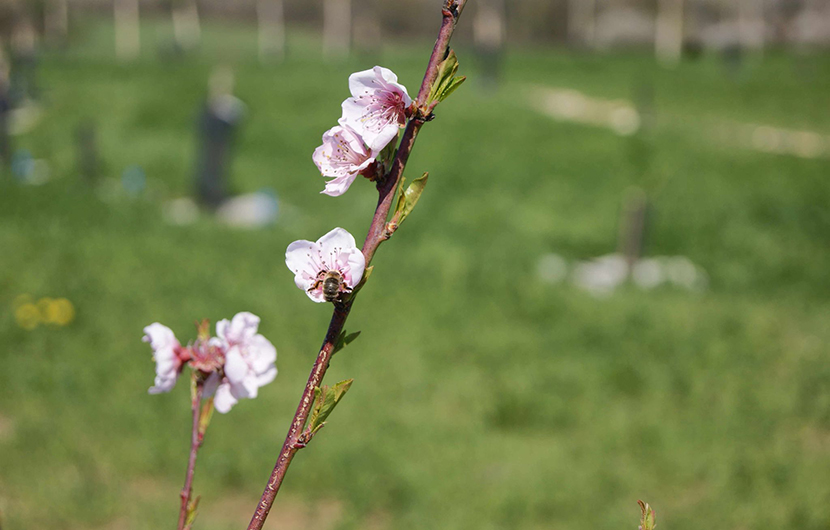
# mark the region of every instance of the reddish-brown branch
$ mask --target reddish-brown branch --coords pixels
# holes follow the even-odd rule
[[[314,388],[320,386],[332,355],[337,340],[342,330],[351,307],[351,301],[344,305],[336,305],[324,342],[318,354],[291,425],[274,468],[248,528],[260,530],[266,519],[284,478],[286,472],[295,454],[301,447],[299,439],[313,403],[314,393]]]
[[[425,122],[427,114],[424,109],[430,88],[437,76],[439,64],[447,55],[452,34],[467,0],[445,0],[441,27],[426,70],[416,101],[418,109],[408,122],[394,161],[389,171],[377,184],[379,198],[367,236],[362,248],[368,266],[380,244],[388,238],[385,227],[397,187],[420,129]],[[325,338],[311,372],[277,461],[257,507],[248,526],[248,530],[261,530],[291,462],[297,451],[303,446],[300,437],[313,404],[314,388],[320,386],[332,356],[335,347],[352,307],[353,299],[345,303],[336,305]]]
[[[184,530],[186,524],[188,508],[192,493],[192,486],[197,455],[199,449],[202,441],[199,430],[200,422],[200,407],[203,390],[203,384],[198,382],[192,400],[192,408],[193,418],[192,422],[191,445],[185,483],[180,495],[181,497],[181,506],[178,524],[178,530]]]
[[[418,107],[423,108],[429,95],[430,90],[438,75],[438,66],[446,57],[449,51],[449,42],[457,24],[459,18],[466,4],[467,0],[446,0],[442,12],[443,17],[441,27],[428,64],[416,101]]]

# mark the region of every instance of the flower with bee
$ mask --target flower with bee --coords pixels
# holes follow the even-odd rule
[[[362,278],[365,267],[365,257],[356,245],[354,237],[347,231],[341,228],[335,228],[315,242],[301,240],[291,243],[286,250],[286,265],[295,275],[295,284],[301,289],[315,302],[338,302],[351,293]]]

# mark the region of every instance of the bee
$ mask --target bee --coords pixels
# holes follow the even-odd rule
[[[322,290],[324,298],[327,302],[335,302],[341,292],[350,292],[350,289],[347,288],[340,272],[335,270],[331,270],[326,272],[324,276],[320,279],[312,286],[311,290],[318,288],[322,283]]]

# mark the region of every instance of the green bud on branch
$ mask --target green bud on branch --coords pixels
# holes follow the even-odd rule
[[[656,521],[655,514],[653,510],[648,503],[644,503],[642,500],[638,500],[638,503],[641,509],[642,514],[641,519],[641,523],[638,530],[654,530],[656,527]]]
[[[405,191],[403,190],[404,178],[401,178],[395,210],[392,220],[387,225],[387,231],[390,235],[402,224],[405,219],[412,211],[419,200],[428,180],[428,172],[425,172],[422,176],[416,179],[409,185]]]
[[[427,101],[427,108],[431,112],[437,104],[445,100],[450,95],[466,80],[466,76],[455,76],[458,70],[459,65],[454,51],[450,50],[448,56],[440,63],[437,76],[434,83],[430,88],[430,92]]]
[[[185,522],[185,529],[188,530],[191,528],[196,519],[199,502],[201,497],[198,496],[187,504],[187,514]]]
[[[201,408],[199,420],[198,433],[200,444],[203,439],[207,428],[211,420],[214,409],[213,403],[214,399],[212,397],[205,400]]]
[[[315,387],[315,402],[307,431],[309,440],[325,423],[325,421],[349,389],[354,380],[352,379],[339,382],[332,387],[327,386],[321,387]]]

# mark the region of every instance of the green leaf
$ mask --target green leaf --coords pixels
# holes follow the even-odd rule
[[[348,335],[345,329],[340,334],[336,343],[335,344],[332,355],[334,355],[352,342],[360,335],[361,331],[359,331],[349,334]]]
[[[349,389],[354,379],[349,379],[338,383],[331,387],[325,386],[321,389],[315,386],[315,403],[310,422],[309,429],[312,435],[324,425],[326,420],[331,413]]]
[[[309,422],[310,425],[314,425],[318,423],[318,419],[323,402],[322,391],[320,387],[314,387],[314,406]]]
[[[335,406],[340,400],[346,393],[349,389],[353,382],[353,378],[348,380],[342,381],[338,383],[334,386],[335,398]]]
[[[214,399],[213,397],[206,399],[202,407],[200,413],[198,432],[201,436],[205,436],[204,435],[213,415],[214,407],[213,405]]]
[[[440,101],[444,101],[453,92],[467,79],[466,76],[462,76],[458,77],[454,77],[449,85],[442,93],[439,98]]]
[[[440,102],[447,97],[452,90],[446,92],[454,82],[455,75],[459,67],[456,55],[451,49],[446,59],[440,63],[436,79],[431,87],[427,103],[428,105],[436,101]]]
[[[405,204],[405,200],[404,191],[403,187],[406,179],[403,175],[401,177],[397,191],[398,198],[396,203],[395,212],[398,212],[402,210]]]
[[[422,176],[416,179],[409,185],[404,193],[400,194],[396,211],[398,227],[402,224],[404,220],[412,211],[419,200],[428,180],[428,174],[426,171]]]
[[[199,503],[201,497],[197,495],[197,497],[189,502],[187,507],[187,511],[185,525],[185,529],[191,528],[196,519],[197,511]]]
[[[642,500],[638,500],[638,503],[641,509],[642,514],[641,519],[640,530],[654,530],[656,527],[656,519],[655,514],[653,510],[648,503],[644,503]]]
[[[199,378],[199,374],[198,374],[197,370],[193,369],[191,371],[190,384],[190,388],[191,402],[192,406],[196,407],[197,391],[197,386]]]

